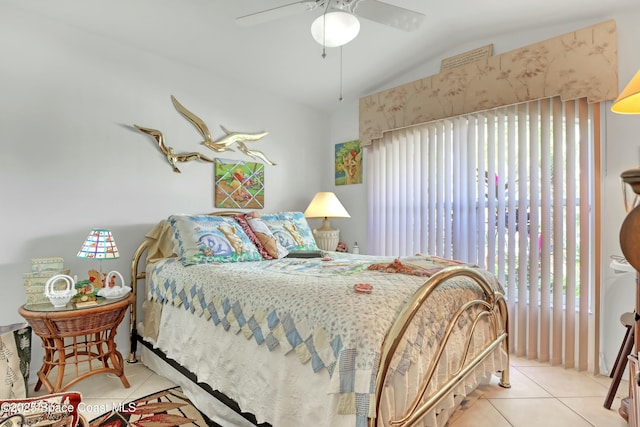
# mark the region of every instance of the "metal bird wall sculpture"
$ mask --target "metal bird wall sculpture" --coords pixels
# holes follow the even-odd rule
[[[268,134],[268,132],[256,133],[245,133],[231,132],[221,125],[221,129],[225,132],[225,136],[218,140],[213,139],[207,126],[202,119],[187,109],[173,96],[171,96],[172,101],[176,109],[189,121],[196,127],[205,140],[200,143],[217,152],[226,151],[233,151],[229,146],[236,142],[251,142],[259,140]]]
[[[177,166],[177,162],[187,162],[193,160],[200,160],[208,162],[212,162],[214,161],[198,152],[193,152],[176,154],[172,147],[165,146],[163,134],[158,130],[134,125],[138,130],[151,136],[155,139],[161,152],[166,156],[168,162],[176,173],[181,173],[180,169]]]
[[[233,151],[228,145],[218,143],[214,141],[206,124],[199,117],[192,113],[179,103],[177,99],[172,94],[171,99],[176,109],[190,122],[195,126],[202,135],[205,140],[200,143],[217,152]]]
[[[250,133],[233,132],[220,125],[225,135],[218,140],[214,140],[207,126],[204,121],[187,109],[172,95],[171,98],[173,104],[180,114],[193,124],[200,133],[204,139],[199,143],[205,146],[216,152],[235,151],[230,147],[235,143],[238,147],[239,151],[246,155],[263,161],[271,165],[277,164],[267,158],[265,154],[261,151],[248,149],[244,142],[254,142],[259,140],[268,134],[268,132]],[[185,162],[193,160],[197,160],[213,162],[213,160],[198,152],[194,152],[175,154],[172,147],[165,146],[163,134],[158,130],[134,125],[138,130],[151,136],[155,139],[161,152],[166,156],[175,173],[181,173],[176,164],[179,162]]]
[[[261,160],[271,165],[275,165],[275,163],[274,163],[267,158],[261,151],[257,150],[252,150],[248,149],[246,145],[242,142],[240,141],[236,141],[239,151],[243,152],[243,153],[256,159]]]

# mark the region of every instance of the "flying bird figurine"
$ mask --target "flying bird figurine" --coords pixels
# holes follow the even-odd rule
[[[217,152],[234,151],[227,146],[214,141],[206,124],[197,116],[188,110],[178,102],[178,101],[172,94],[171,98],[175,107],[183,116],[195,126],[202,135],[205,140],[200,143]]]
[[[236,144],[241,152],[246,155],[263,161],[270,165],[275,165],[275,163],[269,160],[262,151],[255,150],[250,150],[245,144],[245,142],[253,142],[259,140],[268,134],[268,132],[252,133],[243,133],[230,131],[221,125],[221,129],[224,131],[225,135],[218,140],[214,140],[207,126],[204,121],[187,109],[171,94],[171,99],[175,108],[183,116],[196,127],[204,139],[200,144],[204,145],[214,151],[219,152],[234,151],[230,146]],[[215,161],[198,152],[192,152],[175,154],[173,147],[166,146],[162,132],[158,130],[134,125],[138,130],[151,136],[155,139],[161,152],[164,154],[175,172],[179,173],[181,172],[177,165],[178,162],[185,162],[193,160],[199,160],[209,162]]]
[[[207,126],[204,121],[187,109],[172,95],[171,98],[176,109],[197,128],[205,140],[200,143],[217,152],[230,151],[234,151],[230,147],[232,144],[240,142],[252,142],[257,141],[267,135],[268,135],[268,132],[255,133],[242,133],[230,131],[223,126],[219,126],[225,132],[225,136],[218,140],[213,139]]]
[[[245,142],[252,142],[257,141],[267,135],[268,135],[268,132],[254,133],[244,133],[232,132],[227,129],[221,125],[221,129],[227,134],[216,142],[216,144],[221,145],[227,146],[235,142],[239,144]]]
[[[249,156],[263,161],[270,165],[276,165],[275,163],[271,161],[265,156],[263,152],[256,150],[252,150],[248,149],[246,145],[242,142],[241,141],[237,141],[238,149],[245,154]]]
[[[210,162],[214,161],[198,152],[192,152],[175,154],[173,148],[165,145],[163,134],[158,130],[134,125],[138,130],[151,136],[155,139],[161,152],[166,156],[167,160],[173,168],[174,172],[181,173],[180,169],[177,166],[177,162],[185,162],[193,160],[198,160]]]

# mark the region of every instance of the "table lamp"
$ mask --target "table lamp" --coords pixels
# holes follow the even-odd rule
[[[611,110],[613,112],[623,114],[636,114],[640,113],[640,72],[639,70],[618,96],[612,105]]]
[[[335,251],[339,241],[339,230],[332,229],[329,218],[350,218],[349,214],[333,192],[318,192],[314,197],[304,213],[305,218],[323,218],[323,223],[321,228],[313,230],[314,235],[317,244],[320,249],[330,251]]]
[[[628,262],[636,269],[640,271],[640,241],[636,237],[640,229],[640,207],[634,203],[634,206],[625,206],[628,212],[621,228],[621,247]],[[622,114],[640,114],[640,71],[638,71],[615,100],[611,107],[611,112]],[[624,184],[628,184],[632,189],[636,196],[640,195],[640,168],[626,170],[621,173],[621,178]],[[626,192],[623,187],[626,205]],[[637,299],[640,303],[640,292]]]
[[[640,300],[640,238],[640,204],[633,207],[627,206],[626,195],[626,189],[622,188],[625,199],[625,207],[628,213],[623,222],[620,231],[620,247],[627,262],[636,269],[636,291],[634,312],[633,339],[633,349],[629,349],[629,353],[633,353],[632,357],[637,361],[638,348],[640,344],[640,319],[638,315]],[[620,114],[640,114],[640,71],[638,71],[612,104],[611,111]],[[636,195],[636,202],[640,191],[640,167],[621,172],[622,185],[628,184]],[[627,397],[622,399],[621,407],[619,412],[628,414],[637,409],[629,407],[629,402],[635,399]],[[621,371],[614,373],[615,389],[624,368],[624,363]],[[605,406],[610,405],[612,398],[608,394]],[[632,372],[632,377],[637,378],[637,372]]]
[[[78,258],[91,259],[96,259],[100,261],[100,276],[99,278],[102,282],[104,279],[102,273],[102,260],[107,259],[115,259],[119,258],[119,253],[112,234],[111,230],[94,228],[91,231],[86,239],[77,255]]]
[[[611,111],[615,113],[624,114],[640,114],[640,71],[638,71],[612,104]],[[636,194],[640,194],[640,168],[634,168],[636,169],[625,170],[621,175],[623,182],[628,183]]]

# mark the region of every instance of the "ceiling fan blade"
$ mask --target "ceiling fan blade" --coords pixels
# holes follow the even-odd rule
[[[287,4],[273,8],[250,14],[249,14],[236,18],[236,23],[243,26],[251,26],[260,24],[271,21],[305,11],[314,9],[317,5],[316,1],[308,0],[304,0],[293,3]]]
[[[421,13],[383,2],[376,0],[354,0],[352,7],[352,12],[358,16],[363,18],[409,32],[417,30],[426,17]]]

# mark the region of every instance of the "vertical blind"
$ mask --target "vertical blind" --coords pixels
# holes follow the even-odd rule
[[[520,356],[587,370],[589,329],[588,315],[594,274],[593,237],[594,136],[593,107],[583,99],[565,102],[556,97],[442,120],[391,132],[368,147],[367,173],[369,214],[368,228],[369,250],[372,254],[398,256],[426,253],[476,264],[494,273],[506,289],[510,318],[510,350]]]

